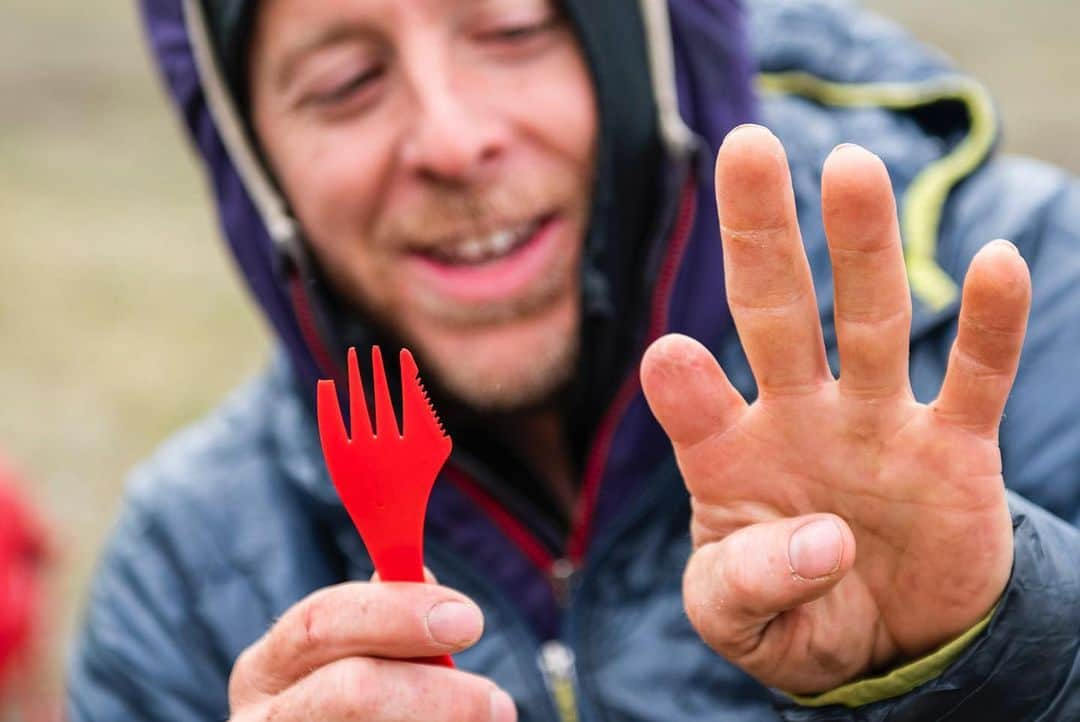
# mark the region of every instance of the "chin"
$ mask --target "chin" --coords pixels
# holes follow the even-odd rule
[[[426,373],[449,395],[467,407],[479,412],[506,413],[537,407],[548,401],[572,379],[577,367],[579,311],[576,292],[572,301],[565,300],[542,313],[474,329],[418,328],[405,336],[417,339],[413,344],[427,366]]]

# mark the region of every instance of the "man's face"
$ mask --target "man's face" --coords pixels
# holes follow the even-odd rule
[[[597,122],[592,84],[576,37],[554,0],[265,0],[260,6],[250,52],[250,83],[254,125],[261,143],[321,265],[338,293],[397,334],[418,351],[447,390],[473,408],[507,410],[542,402],[569,379],[576,362],[579,309],[579,272],[593,178]]]

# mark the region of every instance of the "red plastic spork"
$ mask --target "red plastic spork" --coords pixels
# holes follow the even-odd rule
[[[451,453],[452,444],[430,403],[411,353],[405,348],[400,353],[403,429],[399,431],[378,346],[372,347],[375,428],[373,432],[358,367],[355,347],[348,350],[348,370],[351,434],[347,436],[333,380],[319,380],[317,390],[317,417],[323,453],[332,480],[383,582],[424,582],[423,527],[427,504],[436,476]],[[453,666],[449,655],[420,661]]]

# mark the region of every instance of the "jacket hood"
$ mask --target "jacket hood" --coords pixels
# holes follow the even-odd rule
[[[662,0],[567,0],[564,5],[583,45],[598,97],[600,128],[597,174],[583,272],[584,314],[580,383],[570,418],[581,419],[585,438],[611,399],[640,342],[645,311],[641,305],[654,279],[659,229],[669,222],[679,189],[671,169],[685,164],[696,144],[716,147],[727,129],[753,115],[750,63],[743,38],[742,13],[737,0],[676,1],[669,6]],[[245,279],[288,354],[299,383],[312,394],[316,378],[339,377],[345,346],[374,341],[366,322],[342,314],[306,250],[302,231],[256,152],[237,101],[243,39],[246,35],[254,0],[140,0],[152,52],[202,159],[213,189],[224,236]],[[679,57],[680,34],[704,32],[710,41],[711,78],[694,80],[717,101],[695,117],[688,117],[691,90],[681,78],[687,59]]]

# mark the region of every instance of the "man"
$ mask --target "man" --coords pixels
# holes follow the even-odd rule
[[[983,92],[892,28],[839,3],[754,1],[744,12],[728,0],[653,2],[515,0],[147,0],[143,5],[155,53],[211,173],[229,243],[288,353],[210,419],[178,438],[138,473],[100,573],[70,675],[72,719],[655,720],[1066,720],[1080,716],[1080,533],[1080,431],[1072,372],[1080,331],[1072,316],[1080,275],[1080,186],[1039,164],[992,159],[996,123]],[[339,376],[346,346],[410,346],[455,442],[455,453],[431,497],[425,553],[433,584],[380,584],[326,476],[313,423],[315,379]],[[453,652],[456,670],[409,661]],[[1016,373],[1031,298],[1035,299],[1021,371]],[[751,39],[763,94],[752,92]]]

